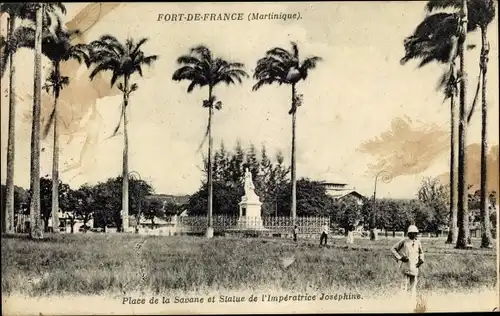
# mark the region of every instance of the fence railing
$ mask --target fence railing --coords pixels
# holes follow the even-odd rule
[[[213,216],[212,219],[214,232],[218,233],[241,232],[264,232],[272,234],[292,234],[294,227],[293,219],[290,217],[248,217],[226,216]],[[185,216],[183,217],[173,217],[167,218],[163,224],[157,223],[158,228],[153,230],[159,230],[168,234],[177,234],[204,233],[208,225],[208,220],[206,216]],[[322,228],[325,224],[330,225],[330,219],[327,217],[297,217],[295,223],[298,229],[298,234],[316,234],[320,233]],[[151,230],[146,229],[146,232]]]

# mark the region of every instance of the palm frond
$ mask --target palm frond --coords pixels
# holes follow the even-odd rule
[[[101,63],[97,64],[89,76],[89,77],[92,81],[93,79],[98,73],[106,71],[113,71],[114,75],[116,73],[118,77],[119,75],[119,65],[117,61],[113,59],[106,59],[108,60],[103,60]],[[114,82],[110,85],[113,86]]]
[[[205,143],[209,133],[210,129],[209,130],[210,126],[211,125],[207,124],[207,127],[206,127],[204,135],[202,140],[196,151],[196,153],[200,152],[200,151],[202,148],[204,144]]]
[[[137,43],[133,49],[131,53],[132,56],[135,56],[139,51],[141,46],[146,43],[149,39],[147,38],[141,38]]]
[[[478,99],[480,89],[482,80],[480,80],[482,74],[482,70],[480,67],[480,71],[478,76],[476,90],[472,105],[467,117],[467,123],[470,123],[471,120],[475,110]]]
[[[255,91],[257,90],[265,84],[270,84],[277,83],[280,85],[287,82],[287,78],[289,71],[291,67],[291,64],[285,62],[281,59],[275,57],[275,55],[267,55],[267,56],[258,60],[256,68],[253,76],[258,82],[253,86],[252,90]],[[276,52],[281,50],[277,49],[273,49]]]
[[[281,76],[286,76],[291,65],[284,62],[280,59],[276,58],[273,56],[267,56],[258,60],[254,75],[254,76],[266,71],[271,71],[276,73],[280,73],[283,75]]]
[[[232,68],[243,68],[245,67],[244,63],[238,62],[232,62],[228,63],[228,66]]]
[[[150,66],[160,57],[157,55],[145,56],[144,52],[139,48],[148,40],[144,38],[135,43],[132,38],[127,38],[124,44],[120,43],[113,35],[103,35],[96,41],[91,42],[88,46],[90,62],[97,65],[91,75],[91,79],[98,73],[102,71],[111,70],[113,73],[111,80],[111,86],[113,86],[118,78],[125,76],[129,77],[137,72],[141,77],[143,75],[142,70],[142,65]]]
[[[124,46],[126,50],[126,54],[129,55],[132,53],[134,45],[134,42],[132,38],[128,38],[125,40],[125,44]]]
[[[140,60],[137,62],[140,64],[147,65],[145,66],[150,66],[152,65],[154,61],[158,60],[159,56],[157,55],[152,55],[150,56],[144,57]]]
[[[173,72],[172,80],[177,81],[188,80],[190,83],[187,89],[188,93],[192,92],[197,86],[203,87],[207,85],[214,86],[221,82],[228,84],[233,84],[237,82],[241,83],[243,78],[249,75],[243,70],[244,64],[239,62],[230,62],[219,57],[214,57],[209,48],[204,45],[199,45],[190,49],[188,55],[183,55],[177,58],[177,63],[181,66]]]
[[[64,5],[60,2],[48,2],[46,3],[45,4],[45,10],[48,12],[55,12],[57,9],[61,11],[61,13],[65,15],[67,12],[65,5]]]
[[[83,61],[85,63],[86,67],[90,67],[91,61],[91,60],[88,47],[86,44],[76,44],[78,45],[71,46],[68,53],[68,57],[67,60],[72,59],[76,59],[80,63]]]
[[[61,86],[61,90],[66,86],[70,85],[69,84],[69,77],[65,76],[61,76],[60,84]]]
[[[425,8],[427,12],[432,12],[436,10],[450,8],[460,9],[461,5],[461,0],[429,0],[426,5]]]
[[[136,67],[135,72],[136,70],[138,74],[142,77],[143,75],[142,69],[141,65],[136,65]]]
[[[118,58],[126,54],[126,49],[113,35],[107,34],[101,36],[98,40],[91,42],[90,44],[93,48],[103,50],[115,54]]]
[[[447,63],[455,58],[457,54],[456,46],[464,39],[459,36],[460,32],[459,15],[451,13],[436,13],[425,18],[417,27],[411,36],[407,37],[404,41],[405,55],[400,62],[403,65],[413,59],[421,59],[422,61],[419,66],[421,67],[432,61],[436,61],[442,63]]]
[[[30,12],[31,12],[35,10],[35,6],[31,3],[25,3],[11,2],[9,3],[0,3],[0,12],[2,13],[6,13],[11,17],[19,18],[24,20],[27,16],[29,11]]]
[[[119,77],[120,77],[118,72],[114,71],[113,72],[112,77],[110,82],[112,87],[113,85],[114,87],[114,85]]]
[[[202,82],[194,80],[192,80],[187,89],[187,92],[190,93],[192,92],[197,85],[201,87],[199,88],[209,84],[206,82]]]
[[[200,55],[202,58],[203,59],[210,63],[212,62],[212,54],[210,49],[206,46],[202,44],[194,47],[190,49],[190,53],[193,54],[193,53],[196,54]]]
[[[258,82],[252,87],[252,91],[256,91],[266,84],[270,85],[274,83],[278,83],[280,85],[284,83],[284,82],[281,78],[273,77],[267,77],[269,78],[265,78],[258,80]]]
[[[45,139],[48,135],[52,126],[53,126],[55,117],[55,108],[53,108],[47,122],[44,126],[42,133],[42,139]]]
[[[299,60],[299,49],[297,43],[292,41],[291,43],[293,55],[295,59]]]
[[[468,22],[468,26],[467,28],[469,32],[476,30],[479,27],[485,28],[494,20],[495,16],[495,0],[467,0]],[[429,13],[442,9],[453,9],[457,11],[461,8],[462,2],[461,0],[429,0],[426,6],[426,11]]]
[[[202,70],[200,67],[187,66],[183,66],[175,71],[172,77],[174,81],[188,80],[197,82],[201,85],[205,85],[209,83],[209,81],[206,75]]]
[[[197,65],[201,63],[201,61],[197,58],[195,56],[183,55],[184,56],[180,56],[177,60],[177,63],[180,64],[192,64]]]
[[[279,58],[284,62],[288,62],[294,59],[292,53],[280,47],[274,47],[266,52],[266,56],[267,55],[271,57]]]
[[[124,106],[123,101],[120,106],[121,111],[120,112],[120,116],[119,121],[114,130],[113,131],[112,135],[107,138],[108,139],[113,137],[117,135],[120,128],[122,124],[124,111]]]
[[[455,71],[454,63],[450,63],[450,67],[448,67],[447,71],[444,72],[440,78],[440,79],[436,88],[438,90],[442,90],[444,93],[444,98],[443,102],[450,98],[451,97],[457,94],[458,88],[458,84],[457,77]]]
[[[317,56],[313,56],[313,57],[308,58],[302,62],[302,63],[299,68],[299,70],[301,74],[303,79],[306,79],[308,75],[308,71],[313,69],[316,68],[318,62],[323,60],[322,58]]]
[[[130,92],[133,92],[137,90],[138,89],[138,85],[137,83],[133,83],[130,88]]]

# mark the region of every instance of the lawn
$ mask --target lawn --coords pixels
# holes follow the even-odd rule
[[[344,291],[370,296],[398,291],[401,279],[395,261],[391,256],[389,248],[396,240],[383,238],[375,242],[364,239],[356,239],[354,245],[347,247],[344,239],[334,238],[328,248],[319,248],[316,241],[300,241],[297,246],[287,239],[269,239],[217,237],[211,240],[198,237],[175,236],[171,237],[112,234],[65,234],[46,237],[44,241],[32,241],[23,236],[2,237],[2,294],[7,295],[23,295],[33,297],[57,295],[121,295],[141,292],[168,295],[183,293],[252,290],[274,290],[294,293]],[[421,270],[419,286],[421,292],[446,291],[472,291],[482,288],[493,289],[496,285],[496,249],[484,250],[477,247],[472,250],[456,250],[450,245],[444,245],[444,239],[422,239],[427,260]],[[283,261],[294,261],[288,267],[284,267]]]

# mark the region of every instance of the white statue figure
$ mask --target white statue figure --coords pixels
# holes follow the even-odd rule
[[[255,195],[254,190],[255,189],[252,178],[252,175],[248,168],[246,168],[245,175],[244,185],[245,195],[247,196],[251,196]]]

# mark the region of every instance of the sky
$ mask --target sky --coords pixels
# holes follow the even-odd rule
[[[392,181],[377,185],[377,197],[414,197],[423,178],[447,172],[449,151],[449,105],[435,88],[445,66],[432,64],[418,70],[414,61],[402,66],[399,61],[404,54],[403,41],[425,16],[424,1],[398,2],[240,3],[136,3],[116,4],[109,12],[87,16],[87,20],[98,21],[85,28],[82,40],[91,41],[104,34],[112,34],[119,39],[148,37],[149,41],[142,47],[146,55],[155,54],[160,57],[150,69],[144,69],[144,77],[132,77],[140,88],[131,95],[129,114],[129,168],[151,183],[159,194],[192,194],[199,188],[202,175],[200,168],[202,156],[197,150],[206,129],[208,111],[200,106],[208,93],[206,88],[187,93],[188,82],[175,82],[170,79],[177,66],[176,59],[195,45],[205,44],[218,56],[245,64],[246,71],[251,75],[258,59],[269,49],[277,46],[290,49],[290,41],[298,42],[301,57],[320,56],[324,59],[297,88],[304,101],[297,114],[297,175],[313,179],[348,183],[367,196],[372,195],[375,173],[384,169],[392,174]],[[105,75],[99,85],[88,81],[88,70],[83,66],[73,72],[70,84],[60,102],[61,118],[70,128],[61,127],[61,180],[73,187],[105,180],[121,174],[123,135],[109,138],[118,122],[121,99],[119,91],[108,88],[109,76]],[[214,146],[223,142],[231,149],[238,139],[244,146],[265,144],[270,154],[282,150],[286,161],[290,160],[291,129],[290,104],[291,88],[286,86],[266,86],[252,93],[255,79],[249,78],[238,86],[216,86],[214,93],[223,103],[223,108],[215,114],[213,121]],[[17,85],[15,184],[25,187],[29,185],[30,114],[33,85],[33,53],[24,49],[16,55]],[[488,67],[489,145],[498,145],[498,27],[497,17],[488,30],[491,48]],[[157,22],[158,13],[209,13],[214,12],[244,12],[245,21],[179,22]],[[5,184],[8,112],[8,75],[1,79],[1,181]],[[301,20],[270,20],[246,21],[249,12],[300,12]],[[472,100],[477,78],[479,48],[468,53],[466,65],[469,73],[469,99]],[[41,175],[49,175],[51,171],[52,146],[50,134],[42,144]],[[471,122],[468,139],[469,144],[480,142],[480,114],[478,110]],[[66,3],[68,12],[64,19],[76,25],[75,17],[88,3]],[[52,105],[52,98],[46,94],[42,114],[47,117]],[[469,43],[481,44],[479,34],[470,34]],[[94,99],[95,106],[80,103],[84,99]],[[3,15],[1,27],[5,34],[5,19]],[[50,69],[45,59],[44,70]]]

